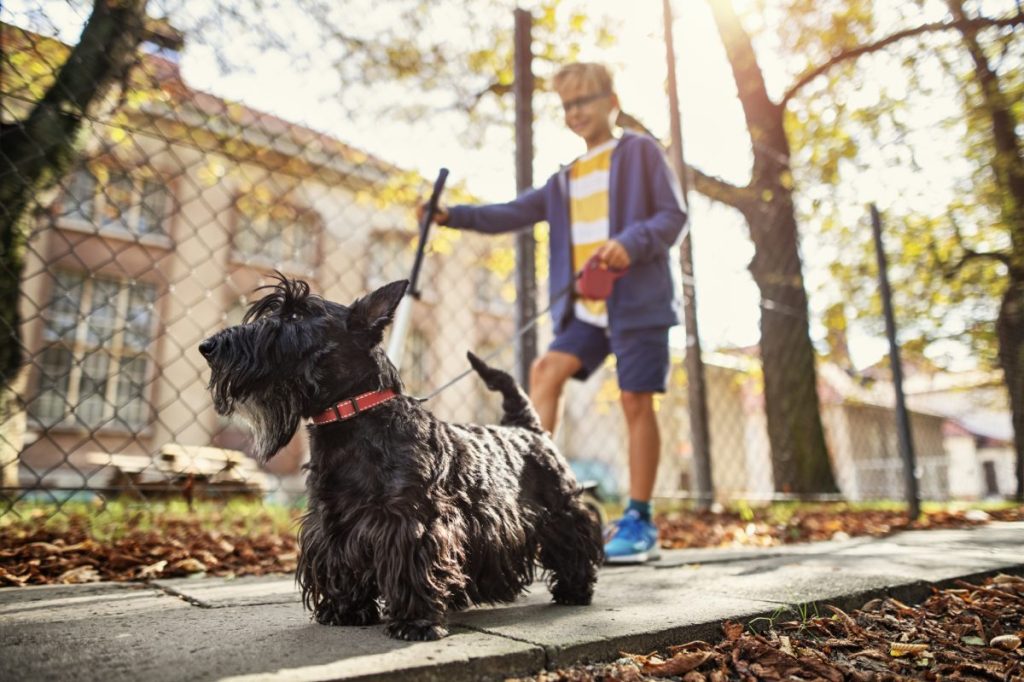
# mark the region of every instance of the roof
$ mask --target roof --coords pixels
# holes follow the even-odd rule
[[[246,160],[267,165],[266,156],[252,153],[252,149],[269,149],[283,156],[301,160],[311,166],[330,169],[350,177],[355,176],[367,183],[379,183],[404,170],[369,153],[345,143],[325,133],[291,122],[241,103],[228,100],[188,85],[182,76],[178,64],[167,58],[141,50],[141,69],[134,77],[135,88],[140,92],[153,87],[155,97],[128,98],[124,105],[129,111],[212,132],[215,139],[245,143],[232,148]],[[3,94],[28,106],[38,99],[40,89],[47,87],[72,47],[61,41],[1,21],[0,30],[8,54],[29,55],[29,60],[5,59],[5,68],[17,69],[18,79],[12,87],[7,77],[3,79]],[[187,143],[202,146],[202,140],[189,134]],[[13,107],[7,106],[3,111],[5,120],[10,118]],[[226,152],[218,145],[215,151]],[[169,136],[173,131],[162,129]]]

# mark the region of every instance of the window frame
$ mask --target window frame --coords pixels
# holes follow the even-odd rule
[[[62,181],[57,217],[58,226],[84,232],[120,238],[141,243],[166,247],[170,246],[169,220],[174,213],[176,206],[174,193],[166,180],[157,170],[141,165],[134,166],[87,160],[76,165]],[[105,189],[110,183],[110,179],[118,175],[129,179],[132,184],[129,208],[127,214],[118,207],[119,215],[117,219],[109,221],[106,212],[109,205],[114,204]],[[163,197],[162,211],[155,229],[145,232],[140,231],[141,221],[148,195],[145,190],[148,182],[161,188],[160,193]],[[70,201],[76,175],[87,171],[93,179],[93,189],[88,213],[82,212],[83,201],[76,206]],[[102,180],[105,173],[108,180]]]
[[[52,279],[49,301],[43,316],[40,348],[35,355],[41,358],[51,349],[59,349],[70,355],[70,364],[63,393],[56,386],[44,388],[44,368],[40,365],[35,366],[35,389],[27,407],[31,427],[43,430],[149,435],[152,431],[154,410],[152,396],[156,363],[152,355],[152,346],[157,340],[158,315],[157,311],[158,287],[150,282],[95,275],[61,268]],[[107,354],[102,399],[102,412],[96,421],[86,421],[81,415],[83,378],[86,373],[85,364],[90,355],[97,352]],[[57,297],[67,290],[59,280],[60,276],[73,278],[81,289],[78,296],[73,328],[67,338],[57,329],[53,338],[49,336],[50,314]],[[109,337],[90,343],[90,319],[93,313],[97,286],[101,282],[117,285],[112,331]],[[150,312],[144,343],[135,348],[125,340],[131,332],[131,321],[128,316],[134,292],[140,287],[143,292],[144,300]],[[124,362],[141,358],[144,363],[138,396],[127,395],[123,404],[118,401]],[[50,391],[53,399],[60,407],[61,416],[41,415],[43,398]],[[117,412],[127,408],[136,397],[143,405],[136,422]]]
[[[231,229],[230,248],[231,259],[234,263],[249,265],[265,269],[278,269],[287,273],[314,277],[321,264],[323,249],[324,222],[320,213],[310,206],[304,206],[282,199],[263,201],[249,193],[239,193],[232,203],[233,224]],[[250,251],[244,245],[240,246],[240,238],[253,235],[257,242],[267,242],[273,236],[279,237],[283,248],[281,257],[269,257],[260,252]],[[276,224],[284,228],[273,234],[267,232],[261,233],[252,227],[257,226],[264,230]],[[295,260],[295,256],[308,248],[310,252],[311,260]],[[292,214],[292,220],[283,220],[276,213]],[[305,231],[309,239],[302,243],[296,238]],[[247,202],[252,202],[253,209],[245,208]],[[251,217],[250,210],[258,213]]]

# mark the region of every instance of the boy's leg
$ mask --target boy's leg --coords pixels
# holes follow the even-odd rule
[[[560,412],[560,404],[563,387],[569,378],[585,379],[603,363],[610,350],[609,341],[605,330],[580,321],[574,318],[554,339],[547,353],[536,360],[531,367],[530,380],[530,397],[545,429],[554,435]]]
[[[582,363],[579,357],[565,352],[551,350],[535,360],[531,367],[530,376],[530,398],[545,430],[553,434],[557,426],[559,416],[562,393],[566,381],[580,370]]]
[[[659,428],[654,408],[654,392],[637,392],[624,390],[621,394],[621,402],[627,424],[630,483],[630,498],[636,502],[650,503],[655,483],[660,453],[660,437]]]
[[[668,328],[619,331],[612,334],[611,345],[616,356],[622,406],[627,426],[630,481],[630,500],[622,519],[617,522],[614,532],[605,546],[606,560],[610,562],[643,562],[659,556],[658,533],[651,517],[651,502],[660,455],[660,435],[654,405],[654,394],[665,392],[669,367]]]

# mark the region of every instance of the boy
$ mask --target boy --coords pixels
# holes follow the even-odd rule
[[[668,253],[686,222],[678,183],[657,143],[648,137],[627,133],[614,135],[614,121],[620,105],[609,72],[602,64],[576,63],[563,67],[552,81],[562,101],[567,126],[586,142],[587,152],[552,176],[542,188],[528,191],[510,203],[481,206],[439,207],[435,217],[438,224],[490,233],[510,232],[546,220],[550,227],[550,296],[569,289],[575,273],[593,256],[609,269],[628,269],[606,301],[582,298],[578,293],[555,300],[551,308],[555,337],[548,351],[534,362],[530,374],[530,397],[547,431],[555,432],[563,388],[569,378],[585,379],[602,365],[609,352],[615,353],[622,405],[629,433],[630,500],[622,519],[616,522],[605,546],[607,562],[643,562],[659,556],[657,530],[651,519],[651,502],[660,452],[660,438],[653,403],[654,392],[664,393],[669,366],[668,329],[678,323],[678,294]]]

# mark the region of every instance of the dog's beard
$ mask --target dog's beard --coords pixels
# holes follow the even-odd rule
[[[299,424],[300,416],[293,408],[294,401],[282,400],[269,405],[250,399],[236,401],[234,412],[251,430],[255,455],[260,463],[264,464],[290,442]]]

